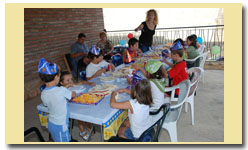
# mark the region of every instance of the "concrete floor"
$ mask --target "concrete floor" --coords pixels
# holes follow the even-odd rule
[[[224,142],[224,70],[205,70],[204,75],[204,83],[201,81],[198,86],[197,93],[195,97],[195,124],[193,127],[191,124],[191,114],[190,110],[186,113],[183,108],[181,115],[177,123],[178,141],[181,142]],[[40,126],[40,124],[37,111],[36,106],[41,103],[40,96],[38,96],[24,103],[24,130],[34,126],[38,128],[41,132],[46,141],[48,140],[48,130]],[[73,138],[81,142],[83,142],[82,138],[79,135],[79,129],[76,120],[73,127],[72,134]],[[166,129],[162,129],[159,139],[160,142],[170,142],[170,138]],[[100,126],[96,126],[96,133],[91,138],[90,142],[100,142]],[[35,134],[28,135],[24,139],[25,142],[35,142],[39,141]]]

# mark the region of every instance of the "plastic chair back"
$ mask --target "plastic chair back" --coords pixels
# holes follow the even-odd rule
[[[206,52],[201,55],[201,59],[199,67],[203,69],[204,67],[204,65],[208,55],[208,52]]]
[[[202,68],[198,67],[193,67],[191,68],[187,71],[189,75],[190,77],[191,75],[191,79],[190,81],[191,83],[189,95],[188,97],[189,97],[193,94],[194,94],[197,88],[200,78],[202,75],[204,71]]]
[[[161,129],[167,114],[169,111],[170,104],[166,103],[162,105],[161,106],[156,112],[150,112],[150,115],[157,115],[162,109],[163,113],[163,114],[160,119],[156,122],[150,127],[145,131],[143,132],[139,138],[140,139],[134,140],[126,139],[115,136],[110,138],[109,141],[110,142],[158,142],[158,137],[160,133]]]
[[[171,105],[170,107],[170,111],[168,112],[168,116],[165,121],[166,122],[173,122],[178,120],[181,112],[182,107],[184,103],[187,99],[189,93],[190,87],[190,81],[188,79],[183,81],[177,85],[173,86],[174,87],[165,88],[165,92],[171,91],[172,95],[171,93],[170,101],[175,101],[176,103],[175,105]],[[175,90],[178,89],[179,87],[179,93],[178,98],[176,98],[174,97],[175,93]]]

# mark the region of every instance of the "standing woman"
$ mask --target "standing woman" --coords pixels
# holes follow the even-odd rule
[[[158,23],[158,16],[156,10],[152,9],[148,11],[147,12],[146,17],[146,21],[142,22],[135,30],[137,32],[139,30],[141,30],[141,34],[139,38],[139,48],[144,52],[148,51],[151,46],[152,46],[153,42],[153,35],[155,34],[155,30]]]

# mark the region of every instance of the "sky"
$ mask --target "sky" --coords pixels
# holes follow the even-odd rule
[[[214,25],[216,24],[215,20],[218,16],[219,8],[154,8],[157,10],[159,19],[159,23],[157,27],[158,28],[178,27],[193,26],[201,26]],[[123,30],[132,30],[139,26],[141,22],[145,21],[146,13],[149,9],[153,9],[151,8],[103,8],[104,19],[104,23],[105,29],[108,31]]]

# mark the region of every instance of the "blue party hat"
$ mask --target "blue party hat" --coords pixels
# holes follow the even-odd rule
[[[38,72],[44,74],[53,75],[57,73],[58,72],[58,68],[57,64],[53,63],[51,63],[47,61],[43,58],[41,58],[38,66]]]
[[[98,56],[100,53],[100,49],[98,48],[94,45],[93,44],[89,51],[93,54]]]
[[[178,41],[172,46],[171,50],[178,50],[183,49],[183,47],[179,41]]]

